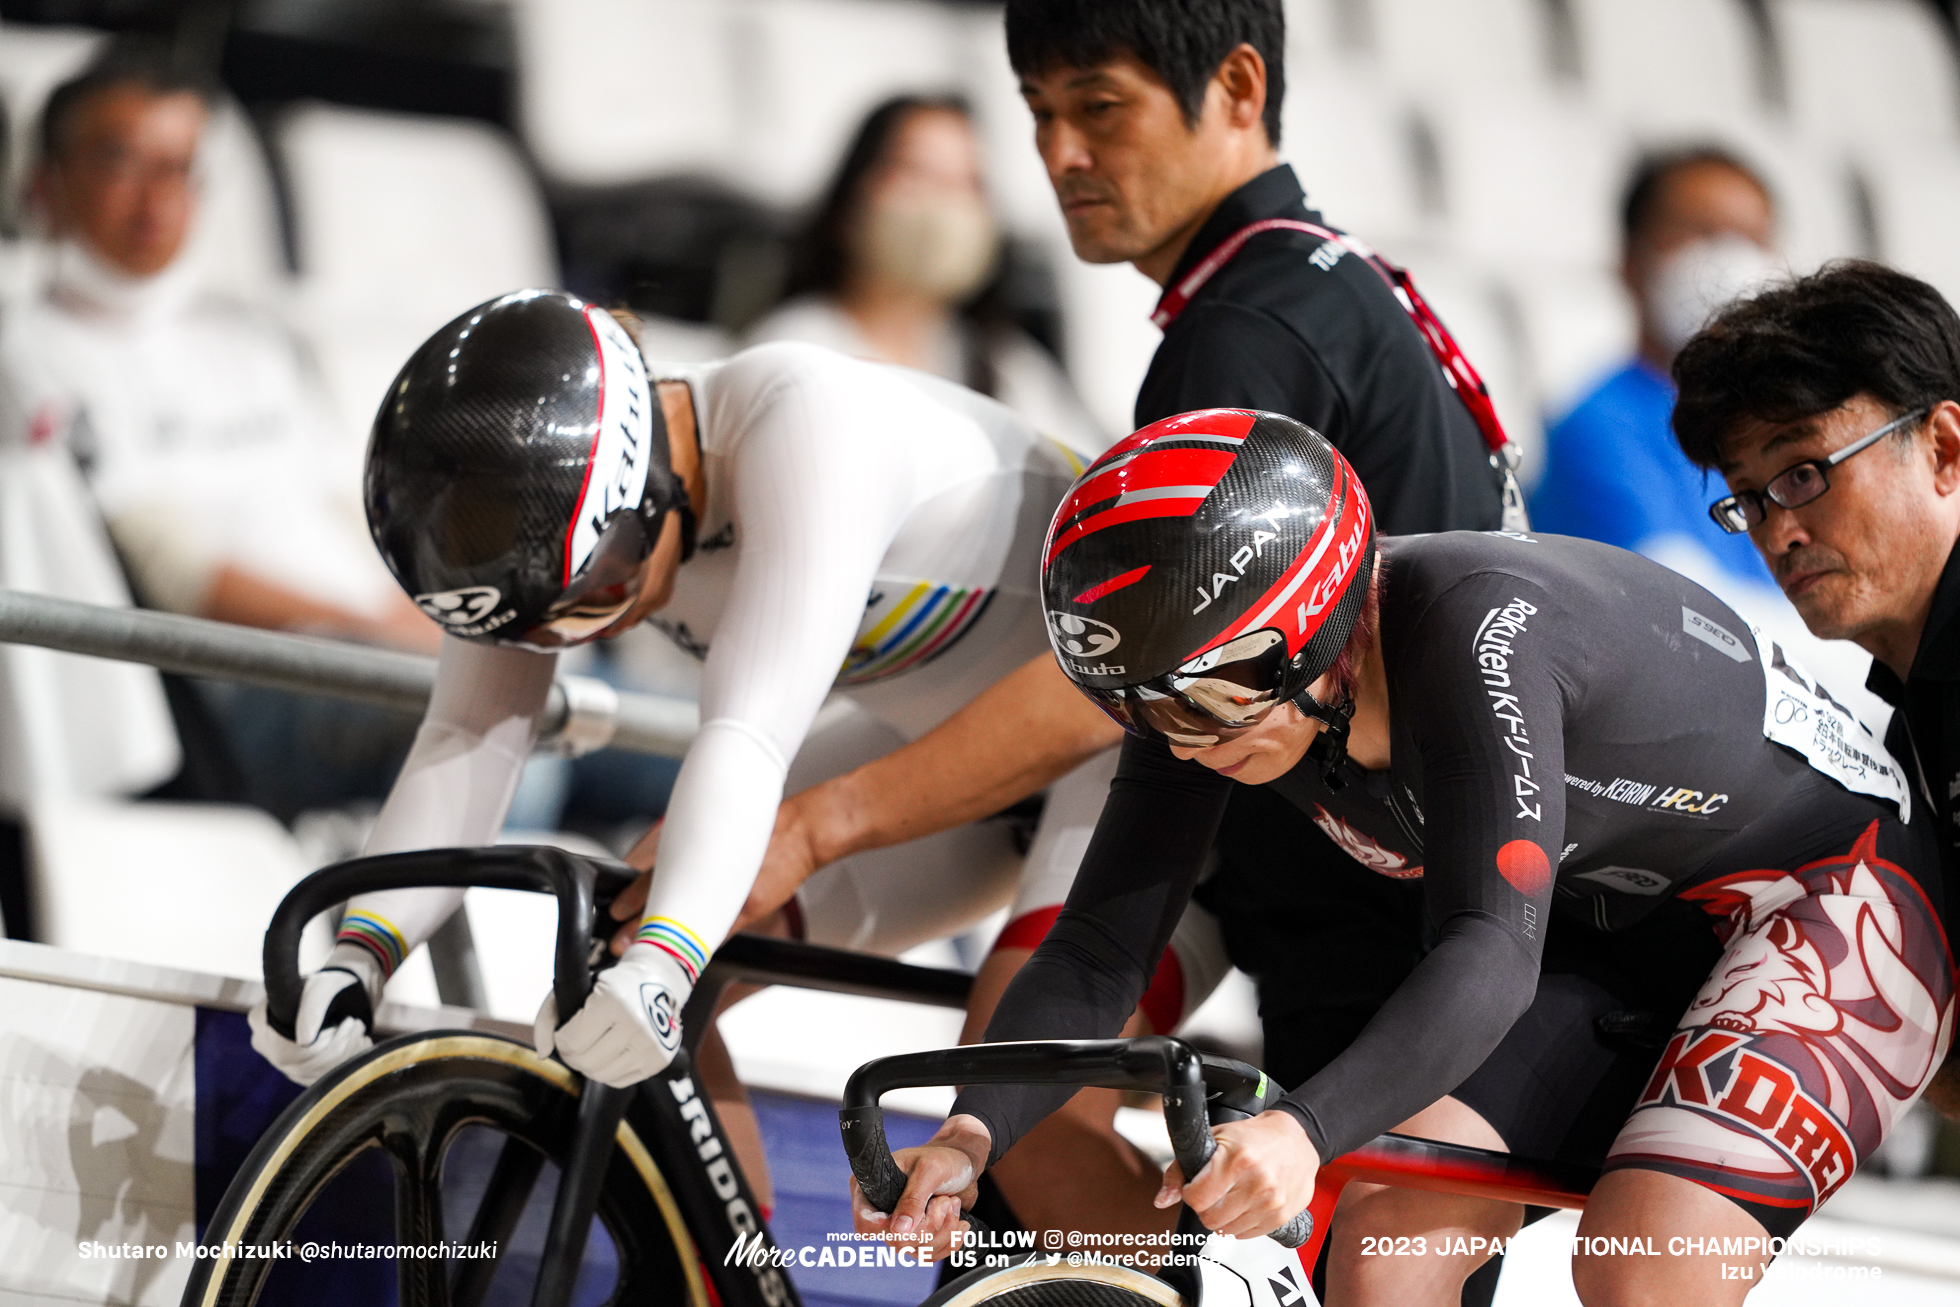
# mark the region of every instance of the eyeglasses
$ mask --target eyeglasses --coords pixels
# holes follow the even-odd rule
[[[1892,433],[1916,423],[1928,415],[1930,408],[1922,408],[1900,416],[1829,456],[1797,463],[1771,479],[1762,491],[1741,491],[1714,502],[1708,511],[1714,522],[1729,534],[1745,534],[1766,519],[1768,502],[1792,509],[1816,500],[1830,488],[1827,470],[1870,447]]]
[[[1236,638],[1185,663],[1172,672],[1138,685],[1103,691],[1079,686],[1111,718],[1134,735],[1165,740],[1180,747],[1203,748],[1237,737],[1255,728],[1279,702],[1288,664],[1284,635],[1269,628]]]

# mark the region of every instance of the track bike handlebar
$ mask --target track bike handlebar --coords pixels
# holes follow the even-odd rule
[[[305,925],[314,915],[360,893],[422,887],[481,887],[525,890],[555,895],[559,903],[553,987],[561,1015],[577,1011],[590,991],[593,945],[620,924],[595,918],[638,873],[624,863],[575,855],[550,846],[496,846],[426,850],[353,859],[319,870],[298,883],[277,909],[265,937],[263,960],[270,1025],[289,1039],[305,982],[298,972],[298,944]],[[911,965],[890,959],[789,940],[737,934],[717,948],[683,1014],[683,1028],[693,1033],[707,1029],[717,995],[730,981],[775,984],[958,1008],[964,1006],[972,977],[966,973]]]
[[[554,992],[560,1013],[577,1012],[591,987],[590,961],[595,903],[609,901],[638,874],[625,864],[575,855],[550,846],[499,846],[416,851],[357,858],[316,871],[293,888],[279,906],[266,933],[263,951],[268,1025],[290,1040],[305,984],[298,967],[298,947],[304,927],[315,915],[356,895],[387,890],[430,887],[459,888],[478,887],[523,890],[555,895],[559,905],[554,966]]]
[[[1174,1155],[1187,1181],[1201,1172],[1215,1148],[1207,1111],[1207,1098],[1218,1098],[1232,1116],[1249,1116],[1266,1107],[1267,1078],[1256,1069],[1234,1060],[1203,1055],[1182,1041],[1161,1035],[1134,1039],[994,1043],[897,1055],[865,1063],[849,1079],[839,1116],[845,1149],[861,1191],[880,1210],[890,1212],[903,1194],[907,1178],[892,1157],[878,1100],[884,1093],[898,1088],[979,1084],[1040,1084],[1139,1090],[1160,1094]],[[1312,1233],[1312,1217],[1304,1210],[1270,1236],[1288,1248],[1300,1247]]]

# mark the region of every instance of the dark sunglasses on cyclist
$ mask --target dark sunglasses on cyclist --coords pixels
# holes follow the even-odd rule
[[[1280,702],[1288,664],[1284,636],[1269,628],[1233,639],[1148,682],[1112,690],[1085,690],[1104,712],[1131,733],[1185,747],[1202,748],[1233,739],[1257,727]]]
[[[1713,503],[1708,511],[1715,523],[1730,534],[1745,534],[1766,519],[1768,502],[1790,510],[1816,500],[1830,488],[1827,470],[1872,446],[1887,436],[1926,417],[1931,409],[1922,408],[1900,416],[1829,456],[1797,463],[1771,479],[1762,491],[1739,491]]]

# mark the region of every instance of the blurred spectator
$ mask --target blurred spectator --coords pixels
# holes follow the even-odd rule
[[[1003,401],[1044,432],[1089,453],[1109,445],[1051,354],[1011,322],[999,298],[1000,235],[986,193],[979,142],[966,106],[956,99],[904,96],[878,106],[863,122],[813,220],[797,241],[783,304],[751,329],[745,343],[792,339],[935,373]]]
[[[0,413],[15,412],[20,430],[0,438],[27,444],[63,441],[86,476],[139,599],[149,606],[233,622],[433,651],[439,633],[393,585],[364,536],[352,452],[336,455],[332,427],[297,345],[276,323],[250,310],[201,295],[192,261],[180,258],[197,211],[199,149],[208,117],[209,91],[158,46],[124,41],[51,95],[44,112],[29,204],[51,244],[45,283],[0,319]],[[414,729],[409,721],[312,699],[235,687],[211,687],[207,699],[244,784],[243,796],[289,818],[299,809],[384,792]]]
[[[1763,182],[1736,158],[1714,147],[1699,147],[1649,157],[1637,165],[1622,207],[1623,240],[1622,277],[1636,304],[1640,335],[1637,355],[1598,386],[1548,431],[1546,470],[1529,503],[1534,529],[1601,540],[1646,554],[1727,595],[1734,585],[1770,587],[1770,575],[1746,538],[1724,534],[1707,516],[1707,504],[1720,493],[1709,491],[1706,475],[1682,456],[1670,428],[1676,393],[1667,372],[1675,354],[1717,308],[1779,276],[1773,200]]]

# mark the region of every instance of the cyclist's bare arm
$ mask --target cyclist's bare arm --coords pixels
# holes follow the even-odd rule
[[[737,924],[738,930],[775,912],[814,871],[845,856],[926,836],[990,815],[1038,791],[1121,738],[1121,730],[1072,687],[1050,655],[1043,653],[1009,674],[926,735],[892,753],[783,801],[765,860]],[[644,878],[612,906],[616,919],[637,923],[647,886]],[[649,867],[660,837],[656,826],[627,857],[635,866]]]
[[[780,833],[796,849],[809,849],[810,871],[844,856],[909,841],[988,816],[1040,790],[1088,758],[1120,741],[1122,731],[1069,683],[1050,654],[1041,654],[1005,677],[928,734],[894,752],[796,796],[794,817]],[[752,916],[773,911],[796,886],[758,884],[746,911]]]

